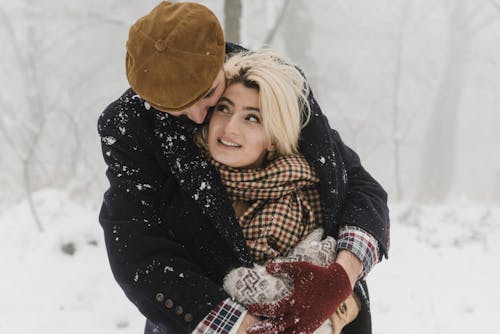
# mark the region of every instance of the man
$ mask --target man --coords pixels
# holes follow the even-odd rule
[[[217,174],[191,140],[195,125],[203,123],[210,107],[214,106],[224,90],[225,83],[222,68],[225,54],[240,50],[238,46],[225,43],[220,25],[214,14],[204,6],[193,3],[170,3],[164,1],[131,27],[127,44],[126,68],[130,89],[108,106],[99,119],[98,126],[110,186],[105,195],[99,218],[104,231],[109,259],[114,276],[128,297],[147,318],[146,333],[245,333],[248,327],[260,320],[232,301],[222,288],[222,278],[231,268],[252,265],[237,220]],[[352,286],[388,251],[388,214],[385,192],[360,165],[357,155],[343,144],[337,133],[331,129],[311,95],[313,117],[302,133],[301,150],[325,182],[320,190],[324,219],[330,222],[325,228],[329,234],[347,233],[353,241],[339,247],[337,261],[346,271]],[[254,311],[269,318],[260,328],[253,327],[254,332],[283,330],[311,332],[310,319],[301,321],[303,310],[309,308],[308,315],[316,315],[316,304],[335,310],[339,305],[297,296],[296,302],[281,302],[279,312],[264,305]],[[355,285],[365,304],[352,328],[371,332],[366,285],[362,282]],[[175,203],[181,198],[192,203],[192,209],[181,212],[175,211]],[[306,285],[301,288],[302,295],[312,297],[319,287]],[[189,222],[189,226],[176,226],[178,216]],[[329,273],[318,274],[324,282]],[[290,324],[291,318],[300,320]]]

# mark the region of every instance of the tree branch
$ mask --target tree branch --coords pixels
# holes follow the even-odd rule
[[[492,6],[499,12],[500,12],[500,3],[499,3],[495,0],[491,0],[489,1]]]
[[[271,45],[282,22],[285,16],[288,6],[289,8],[290,0],[284,0],[284,2],[282,8],[278,17],[276,20],[274,25],[272,29],[270,30],[263,43],[263,45]]]

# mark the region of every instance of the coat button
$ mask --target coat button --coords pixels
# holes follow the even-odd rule
[[[188,313],[186,313],[184,317],[184,320],[187,322],[191,322],[193,319],[192,314]]]
[[[156,301],[161,303],[162,302],[164,301],[164,294],[161,293],[157,293],[155,297]]]
[[[174,304],[172,300],[171,299],[167,299],[164,304],[166,308],[170,309],[172,308]]]
[[[183,310],[182,306],[177,306],[175,309],[175,313],[178,315],[182,315],[183,311]]]

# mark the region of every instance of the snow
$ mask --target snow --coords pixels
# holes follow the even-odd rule
[[[500,279],[500,269],[498,258],[500,247],[500,212],[498,208],[458,203],[442,206],[420,208],[407,205],[392,206],[391,245],[389,261],[377,265],[369,276],[369,283],[374,313],[374,333],[456,333],[495,332],[494,321],[500,310],[498,303],[500,296],[500,290],[496,284]]]
[[[391,205],[392,226],[390,258],[375,267],[369,275],[369,284],[372,303],[374,333],[416,333],[428,332],[444,334],[456,334],[480,331],[493,332],[495,316],[499,313],[498,301],[500,290],[495,285],[500,279],[500,269],[498,264],[500,229],[500,208],[458,202],[441,206],[419,206],[407,204]],[[75,333],[111,333],[122,334],[143,333],[144,318],[126,298],[114,280],[109,268],[101,229],[98,223],[98,209],[85,207],[75,202],[63,191],[44,190],[35,194],[35,200],[45,231],[38,233],[27,203],[23,202],[0,213],[0,223],[3,228],[0,238],[0,252],[4,260],[1,272],[0,299],[0,333],[23,333],[36,332],[42,334]]]
[[[143,318],[123,294],[111,275],[97,218],[99,202],[91,209],[71,199],[66,192],[47,189],[34,195],[45,232],[39,233],[25,201],[10,207],[24,196],[26,176],[30,177],[33,189],[66,185],[83,198],[101,199],[101,188],[107,184],[94,124],[102,111],[128,87],[124,67],[124,49],[130,25],[153,8],[159,1],[130,1],[116,7],[116,1],[0,1],[2,47],[0,69],[3,89],[0,93],[1,162],[0,167],[0,223],[3,228],[0,238],[2,259],[0,293],[0,333],[142,333]],[[500,204],[500,156],[496,153],[500,137],[499,89],[500,20],[494,2],[452,1],[318,1],[293,1],[271,47],[287,55],[304,70],[323,111],[348,145],[355,149],[369,173],[382,183],[392,199],[401,185],[405,199],[414,199],[428,185],[424,169],[442,167],[422,154],[435,146],[426,142],[433,114],[458,101],[452,112],[443,113],[443,129],[434,133],[436,143],[442,133],[454,134],[453,142],[440,153],[455,152],[442,176],[451,176],[445,199],[456,193],[473,201]],[[481,331],[493,332],[493,320],[500,310],[497,304],[499,289],[494,285],[499,278],[499,208],[453,200],[442,206],[418,206],[407,203],[391,205],[392,239],[390,259],[376,266],[368,278],[372,300],[374,333],[461,333]],[[242,45],[255,49],[274,26],[284,1],[243,1],[241,34]],[[127,136],[128,113],[120,112],[114,120],[121,136]],[[201,0],[222,19],[224,15],[224,1]],[[136,94],[120,103],[143,104],[149,111],[152,106]],[[446,79],[443,73],[451,62],[461,80]],[[110,166],[123,172],[117,176],[137,174],[141,171],[117,164]],[[106,157],[117,139],[109,135],[102,138]],[[206,208],[213,204],[200,193],[211,185],[202,183],[193,198],[206,200]],[[461,96],[445,95],[447,86],[456,89]],[[171,136],[163,144],[167,151],[174,148]],[[163,112],[156,121],[163,122],[170,116]],[[142,184],[139,190],[147,191],[150,185]],[[460,19],[456,29],[449,24]],[[33,151],[28,168],[24,165]],[[176,169],[184,169],[179,160]],[[328,163],[322,156],[318,163]]]
[[[111,136],[104,136],[106,137],[102,137],[102,141],[107,145],[112,145],[116,142],[116,138],[115,138]]]
[[[45,190],[35,194],[35,202],[45,230],[42,234],[38,232],[26,202],[20,204],[5,211],[0,214],[0,223],[3,228],[0,240],[0,250],[3,261],[1,272],[0,299],[0,333],[28,333],[32,332],[52,334],[63,333],[112,333],[121,334],[142,332],[144,324],[141,316],[126,298],[114,280],[109,268],[100,226],[97,221],[97,211],[85,208],[70,200],[65,193],[53,190]],[[74,255],[69,255],[61,251],[63,245],[67,249],[74,249]]]

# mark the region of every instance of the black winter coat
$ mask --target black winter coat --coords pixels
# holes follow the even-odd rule
[[[105,194],[99,218],[104,231],[109,260],[115,278],[127,296],[149,320],[163,328],[169,333],[190,333],[196,326],[215,306],[228,297],[222,288],[222,279],[230,269],[240,266],[251,266],[252,262],[232,207],[217,172],[205,159],[192,140],[193,126],[184,120],[158,111],[129,89],[120,98],[109,105],[99,118],[98,130],[102,140],[103,155],[108,167],[106,174],[111,185]],[[319,174],[321,187],[320,191],[326,233],[336,236],[341,225],[359,226],[373,235],[379,242],[381,254],[387,255],[389,239],[389,224],[386,192],[363,168],[356,153],[344,144],[336,131],[331,128],[311,94],[310,99],[313,115],[301,134],[300,149]],[[365,289],[357,290],[366,299],[362,312],[350,328],[357,333],[371,333],[366,285]],[[236,46],[228,44],[228,53]]]

